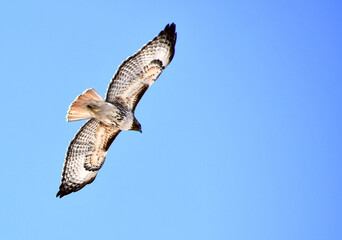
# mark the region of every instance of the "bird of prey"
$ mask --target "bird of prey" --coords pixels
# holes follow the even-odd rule
[[[135,117],[134,113],[138,103],[146,91],[171,61],[174,55],[177,35],[175,31],[175,23],[167,25],[156,37],[145,45],[133,55],[123,62],[118,68],[110,83],[104,101],[101,97],[94,89],[88,89],[76,98],[74,102],[70,105],[67,115],[67,121],[74,121],[86,119],[90,119],[81,127],[68,147],[63,168],[61,184],[58,192],[56,196],[61,198],[66,195],[81,189],[86,185],[94,181],[100,168],[104,163],[108,149],[119,133],[123,130],[128,130],[141,131],[141,126]]]

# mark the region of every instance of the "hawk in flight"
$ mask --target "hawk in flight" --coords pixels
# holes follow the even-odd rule
[[[171,61],[174,55],[177,34],[175,31],[175,23],[167,25],[163,31],[120,65],[109,85],[106,95],[105,100],[93,89],[88,89],[76,98],[74,102],[70,105],[67,115],[67,121],[74,121],[86,119],[90,119],[79,130],[70,144],[67,150],[65,162],[63,168],[61,184],[56,197],[61,197],[81,189],[87,184],[93,182],[97,175],[105,160],[108,149],[119,133],[123,130],[130,130],[141,131],[141,126],[135,117],[134,112],[137,105],[146,91]]]

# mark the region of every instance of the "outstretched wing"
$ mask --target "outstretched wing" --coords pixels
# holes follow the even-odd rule
[[[120,130],[104,125],[96,119],[91,119],[85,123],[77,133],[74,138],[70,143],[66,155],[65,164],[64,162],[61,184],[56,197],[62,197],[73,192],[75,192],[81,189],[87,184],[93,182],[96,177],[98,171],[102,166],[106,158],[106,154],[111,144],[120,132]]]
[[[152,83],[156,80],[163,70],[171,61],[174,55],[175,49],[174,50],[177,34],[175,31],[175,25],[173,22],[170,26],[169,23],[162,32],[151,41],[145,45],[136,53],[123,62],[119,67],[112,80],[108,88],[106,96],[106,101],[109,102],[119,101],[130,109],[134,110],[141,98]]]

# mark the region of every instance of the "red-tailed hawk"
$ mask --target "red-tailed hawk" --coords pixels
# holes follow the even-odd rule
[[[67,117],[67,121],[74,121],[91,118],[81,128],[77,133],[67,149],[66,157],[63,169],[61,184],[56,197],[61,197],[81,189],[86,185],[94,181],[99,170],[102,166],[105,160],[108,149],[119,133],[123,130],[132,130],[141,131],[141,126],[134,116],[134,112],[137,105],[141,98],[149,87],[159,76],[163,70],[171,61],[174,55],[177,34],[175,31],[175,24],[167,25],[163,31],[151,41],[144,46],[136,53],[123,62],[120,66],[112,79],[107,91],[105,101],[93,89],[89,89],[77,97],[75,101],[70,105]]]

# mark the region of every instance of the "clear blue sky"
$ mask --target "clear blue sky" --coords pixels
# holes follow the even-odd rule
[[[2,90],[0,96],[2,113],[1,124],[1,174],[0,223],[1,239],[96,239],[197,240],[256,239],[265,240],[342,239],[342,138],[342,96],[342,6],[338,1],[142,1],[138,2],[95,1],[0,1],[0,62]],[[107,159],[96,180],[80,191],[59,199],[55,198],[59,186],[66,148],[83,122],[66,123],[65,117],[69,104],[86,89],[93,88],[104,96],[110,80],[120,63],[159,33],[167,23],[177,23],[178,40],[174,60],[145,95],[137,108],[136,116],[142,125],[143,133],[125,132],[120,134],[108,152]]]

